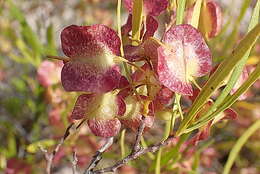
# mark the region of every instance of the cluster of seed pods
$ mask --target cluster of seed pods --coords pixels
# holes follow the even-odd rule
[[[153,37],[159,25],[156,17],[166,10],[169,2],[166,0],[143,0],[144,6],[143,12],[144,18],[142,26],[140,42],[138,46],[131,46],[131,39],[133,0],[124,0],[124,4],[129,13],[128,19],[125,25],[122,26],[122,33],[124,53],[124,61],[130,62],[130,66],[135,65],[132,74],[123,75],[117,58],[122,56],[120,51],[121,43],[120,38],[116,31],[104,25],[98,24],[90,26],[80,26],[72,25],[64,28],[61,34],[61,41],[63,53],[70,59],[64,62],[61,73],[61,81],[63,86],[66,91],[73,91],[80,92],[71,115],[71,118],[75,120],[86,119],[90,129],[96,136],[105,137],[109,137],[117,135],[120,130],[122,124],[136,131],[143,117],[145,122],[146,130],[152,126],[156,115],[167,110],[171,107],[175,93],[180,95],[193,96],[194,92],[191,81],[195,78],[207,75],[212,70],[213,62],[212,64],[211,52],[204,39],[206,39],[216,36],[220,30],[221,24],[221,13],[220,8],[214,1],[208,1],[203,9],[207,12],[208,16],[204,18],[203,31],[201,32],[189,24],[173,25],[165,32],[160,40]],[[192,13],[193,7],[189,7],[186,12],[186,21],[189,21]],[[209,19],[209,23],[205,22]]]

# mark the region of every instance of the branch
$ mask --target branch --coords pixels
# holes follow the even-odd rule
[[[85,169],[84,174],[93,174],[93,169],[95,168],[102,158],[102,156],[101,156],[103,152],[105,152],[113,143],[113,139],[115,138],[111,137],[109,138],[107,138],[107,140],[105,144],[98,150],[92,158],[92,159],[88,167]]]
[[[72,172],[73,174],[77,174],[77,164],[78,160],[76,155],[76,151],[74,151],[73,154],[73,160],[71,161],[72,163]]]
[[[157,144],[150,146],[146,148],[141,148],[140,145],[141,138],[145,127],[145,118],[143,115],[142,118],[141,123],[139,127],[136,135],[136,139],[131,154],[130,154],[123,159],[117,162],[113,165],[109,167],[93,171],[93,169],[91,173],[84,173],[87,174],[100,174],[110,172],[115,172],[117,169],[130,161],[137,159],[140,156],[149,152],[151,152],[153,153],[160,149],[161,147],[166,146],[175,138],[172,136],[170,136],[165,140]]]
[[[53,161],[54,158],[56,154],[59,150],[61,146],[64,142],[64,138],[62,138],[55,148],[52,152],[52,153],[49,154],[48,151],[41,146],[39,146],[41,151],[44,153],[46,161],[47,161],[46,173],[49,174],[51,174],[51,169]]]
[[[133,153],[134,153],[140,150],[140,143],[143,131],[144,131],[145,125],[145,118],[143,115],[141,118],[141,123],[138,129],[135,142],[132,152]]]
[[[174,136],[169,136],[166,140],[154,145],[150,146],[146,148],[140,149],[140,150],[133,153],[132,153],[123,159],[119,161],[112,166],[98,170],[92,172],[91,174],[100,174],[110,172],[115,172],[117,169],[130,161],[134,160],[140,156],[149,152],[151,152],[153,153],[159,150],[161,147],[166,146],[174,139]]]
[[[60,141],[56,146],[54,150],[53,149],[52,153],[48,153],[48,151],[41,146],[39,146],[41,151],[44,153],[46,161],[47,161],[46,173],[49,174],[51,174],[51,171],[53,160],[56,154],[59,150],[61,146],[62,146],[64,142],[69,136],[77,131],[86,120],[87,119],[84,119],[79,122],[73,123],[72,123],[68,126],[63,136]]]

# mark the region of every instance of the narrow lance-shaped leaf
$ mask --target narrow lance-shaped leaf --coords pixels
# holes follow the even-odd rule
[[[252,86],[255,81],[259,79],[260,75],[260,63],[259,63],[255,70],[251,73],[249,77],[233,95],[229,95],[220,106],[217,110],[204,120],[185,130],[183,133],[187,133],[198,128],[207,124],[207,122],[213,119],[219,114],[225,110],[230,107],[236,102],[240,95],[241,95],[251,86]]]
[[[132,26],[132,31],[133,43],[131,44],[135,45],[139,44],[136,41],[140,40],[141,28],[142,20],[143,16],[142,12],[143,14],[143,0],[134,0],[133,9]]]
[[[252,86],[255,81],[259,79],[260,75],[260,64],[259,62],[256,68],[250,75],[248,78],[241,86],[233,95],[227,97],[221,105],[222,106],[218,109],[217,109],[215,113],[212,113],[215,115],[221,112],[222,112],[223,109],[226,109],[232,105],[239,97],[241,95],[248,90],[249,87]]]
[[[230,153],[226,164],[225,165],[224,170],[222,174],[229,174],[230,172],[230,170],[238,154],[242,147],[247,141],[251,135],[255,132],[260,129],[260,120],[258,120],[244,132],[233,147]]]
[[[219,86],[223,81],[225,78],[232,70],[235,66],[242,58],[246,53],[255,43],[259,36],[260,32],[260,24],[256,25],[253,30],[249,32],[236,48],[230,58],[223,61],[207,82],[202,90],[199,94],[199,95],[194,102],[187,115],[181,124],[177,133],[178,135],[181,134],[188,125],[194,118],[201,107],[202,107],[212,94]]]
[[[224,43],[223,50],[224,56],[226,52],[232,48],[233,45],[234,47],[235,42],[236,42],[239,30],[239,25],[241,21],[244,17],[246,13],[246,11],[249,7],[251,2],[251,0],[244,0],[243,4],[242,4],[239,16],[235,21],[235,23],[233,27],[233,29],[231,33],[228,37]]]
[[[194,9],[192,14],[192,18],[190,23],[193,27],[198,28],[198,26],[200,15],[201,10],[202,0],[197,0],[195,4]]]
[[[179,0],[178,3],[177,8],[176,21],[176,25],[182,24],[183,21],[185,8],[186,0]]]
[[[14,18],[19,21],[20,24],[22,28],[21,29],[21,34],[24,40],[32,49],[35,55],[33,55],[36,60],[39,65],[40,62],[41,61],[36,59],[39,59],[40,53],[41,55],[43,51],[43,47],[39,40],[38,36],[36,34],[28,24],[24,15],[16,5],[10,0],[7,1],[7,2],[10,7],[10,13],[12,16]]]
[[[226,86],[217,99],[213,105],[206,114],[199,119],[199,121],[200,121],[207,117],[214,112],[215,109],[223,102],[225,98],[230,92],[235,85],[238,79],[241,74],[249,56],[251,49],[249,49],[238,64],[235,68]],[[252,15],[250,23],[248,28],[248,32],[250,32],[257,24],[259,20],[260,5],[260,1],[258,1]]]
[[[57,51],[55,43],[55,39],[53,34],[54,30],[53,32],[53,26],[54,25],[50,24],[47,29],[46,33],[47,41],[47,48],[45,49],[45,53],[51,55],[57,55]]]

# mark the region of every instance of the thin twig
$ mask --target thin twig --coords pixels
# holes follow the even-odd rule
[[[109,138],[108,138],[106,143],[96,152],[91,161],[89,165],[86,169],[84,173],[85,174],[93,174],[93,172],[94,168],[95,168],[102,158],[101,156],[103,152],[111,146],[113,142],[113,137]],[[136,139],[131,154],[135,154],[139,151],[141,150],[140,145],[141,138],[145,127],[145,118],[146,117],[142,116],[141,121],[141,123],[138,129],[137,136],[136,134]]]
[[[149,152],[151,152],[153,153],[159,150],[161,147],[166,146],[174,139],[174,136],[169,136],[166,140],[154,145],[150,146],[146,148],[140,149],[141,150],[134,152],[136,153],[132,153],[123,159],[119,161],[113,165],[109,167],[97,170],[92,172],[91,174],[100,174],[110,172],[115,172],[117,169],[130,161],[134,160],[140,156]]]
[[[144,131],[145,125],[145,118],[143,115],[141,118],[141,123],[138,129],[136,137],[135,143],[133,147],[132,153],[134,153],[140,150],[140,143],[143,131]]]
[[[59,150],[64,141],[64,139],[62,138],[55,148],[52,152],[52,153],[49,154],[47,150],[45,149],[40,145],[39,146],[40,150],[44,153],[46,161],[47,161],[46,173],[49,174],[51,174],[51,169],[53,161],[54,158],[56,154]]]
[[[52,159],[50,154],[47,153],[49,152],[40,145],[39,146],[40,150],[43,152],[47,163],[46,168],[46,174],[51,174],[51,169]]]
[[[108,138],[106,142],[95,154],[92,158],[92,159],[88,167],[85,169],[84,174],[91,174],[93,173],[93,169],[95,168],[102,158],[102,156],[101,156],[103,152],[105,152],[113,143],[113,137],[109,137],[111,138]]]
[[[78,159],[77,158],[76,151],[74,151],[73,154],[73,160],[71,161],[72,163],[72,170],[73,174],[77,174],[77,165]]]
[[[113,165],[109,167],[101,169],[94,171],[93,170],[89,173],[84,173],[87,174],[100,174],[110,172],[115,172],[117,169],[130,161],[134,160],[140,156],[149,152],[151,152],[153,153],[160,149],[162,146],[166,146],[172,141],[174,137],[173,136],[169,136],[166,140],[164,140],[159,143],[145,148],[141,148],[140,145],[141,138],[145,127],[145,118],[146,117],[142,116],[142,120],[140,126],[139,126],[132,152],[127,156],[121,160],[117,162]]]
[[[46,173],[49,174],[51,174],[51,171],[53,160],[56,154],[59,150],[61,146],[62,146],[64,142],[69,136],[70,135],[74,132],[73,131],[75,132],[75,130],[79,129],[82,124],[85,120],[83,120],[78,124],[80,125],[74,124],[76,123],[71,123],[67,128],[65,132],[63,137],[61,138],[59,143],[57,144],[55,148],[52,152],[53,153],[48,153],[48,151],[41,146],[39,146],[41,151],[44,153],[46,161],[47,161]]]

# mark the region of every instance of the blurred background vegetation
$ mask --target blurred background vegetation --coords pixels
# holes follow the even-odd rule
[[[7,174],[23,173],[43,173],[45,165],[44,155],[37,148],[39,141],[45,148],[51,148],[63,134],[69,122],[68,118],[75,101],[75,93],[65,93],[60,83],[47,86],[40,84],[37,72],[46,55],[62,55],[59,35],[64,27],[72,24],[83,25],[88,25],[100,23],[116,28],[116,0],[0,0],[0,170]],[[236,120],[219,123],[212,129],[211,136],[208,140],[201,142],[196,153],[190,159],[183,157],[179,164],[171,169],[164,169],[165,173],[201,171],[198,173],[221,173],[231,148],[244,131],[256,120],[260,118],[260,85],[258,81],[250,91],[250,97],[245,100],[237,102],[233,107],[240,115]],[[216,38],[208,43],[212,49],[216,63],[228,55],[246,31],[253,7],[256,1],[246,0],[219,0],[223,11],[223,28],[221,34]],[[71,173],[71,166],[70,162],[73,149],[77,149],[80,167],[86,166],[94,152],[99,147],[100,139],[93,136],[85,127],[76,137],[68,141],[55,158],[55,173]],[[236,160],[235,165],[232,169],[232,173],[251,174],[260,174],[260,132],[254,134],[245,145]],[[148,166],[153,163],[146,162],[149,157],[145,156],[120,170],[120,173],[142,173],[144,166]],[[152,131],[146,134],[146,140],[148,144],[155,142],[163,132],[157,130],[164,130],[159,122]],[[106,153],[107,163],[111,163],[115,160],[120,158],[119,143],[116,143],[110,152]],[[260,45],[259,40],[251,55],[248,64],[253,65],[260,60]],[[164,21],[167,15],[163,14],[159,17],[159,21]],[[124,22],[128,14],[124,13],[123,16]],[[126,142],[130,142],[131,138],[126,137]],[[165,25],[160,25],[162,31]],[[51,69],[48,73],[52,74]]]

